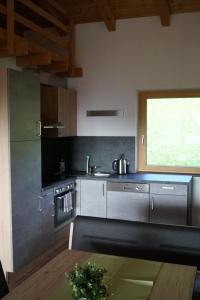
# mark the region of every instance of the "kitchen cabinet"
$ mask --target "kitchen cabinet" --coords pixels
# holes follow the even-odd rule
[[[54,237],[55,239],[54,230],[54,203],[54,190],[55,189],[51,188],[46,190],[41,193],[41,196],[39,196],[39,209],[41,213],[41,227],[42,237],[41,241],[42,245],[42,249],[46,249],[54,243]]]
[[[11,142],[11,187],[12,213],[13,257],[14,269],[17,270],[31,260],[35,256],[39,255],[42,250],[41,243],[42,238],[41,235],[41,217],[38,208],[38,198],[40,182],[40,161],[37,154],[40,154],[40,144],[36,141],[25,142]]]
[[[32,257],[39,255],[42,249],[41,244],[41,218],[38,206],[38,202],[39,188],[41,184],[40,154],[41,153],[39,141],[32,141],[26,142],[11,142],[11,188],[12,210],[13,243],[13,261],[15,270],[19,268],[31,260]]]
[[[45,137],[62,137],[77,136],[77,110],[76,95],[75,91],[70,89],[66,89],[59,87],[52,87],[43,85],[41,88],[41,107],[42,129],[42,135]]]
[[[188,216],[188,185],[184,184],[185,185],[177,184],[170,184],[150,183],[150,222],[155,223],[171,224],[178,225],[186,225],[189,223]]]
[[[10,118],[10,140],[12,141],[39,140],[40,130],[40,85],[39,78],[28,72],[22,72],[11,70],[9,70],[8,77],[9,98]]]
[[[81,211],[81,215],[85,216],[89,216],[106,218],[106,186],[107,182],[106,181],[96,180],[81,180],[80,187]]]
[[[80,211],[81,215],[110,218],[124,220],[147,222],[168,224],[181,225],[190,225],[191,215],[190,216],[191,206],[191,201],[190,197],[191,191],[191,185],[189,184],[150,183],[136,183],[132,182],[127,183],[121,182],[99,181],[90,179],[92,180],[79,180],[79,185],[78,192],[80,200]]]
[[[39,197],[41,189],[41,158],[40,121],[40,81],[38,77],[32,73],[24,71],[23,72],[11,70],[7,70],[8,82],[7,88],[8,92],[8,96],[7,100],[9,109],[8,114],[8,122],[10,122],[10,133],[8,142],[10,147],[10,187],[11,195],[10,199],[11,203],[12,229],[12,246],[13,266],[14,270],[18,270],[27,263],[42,252],[44,248],[42,232],[42,222],[41,213],[39,207]]]

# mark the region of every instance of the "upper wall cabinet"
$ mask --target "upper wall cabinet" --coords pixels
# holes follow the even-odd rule
[[[77,136],[77,111],[76,92],[72,90],[58,87],[41,86],[41,109],[42,131],[42,136],[47,137],[62,137]]]
[[[8,75],[9,92],[10,110],[10,137],[11,141],[19,141],[34,140],[38,140],[40,135],[40,82],[38,77],[28,72],[21,72],[13,70],[9,70]]]

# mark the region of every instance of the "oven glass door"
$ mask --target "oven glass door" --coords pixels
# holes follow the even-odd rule
[[[57,195],[54,197],[54,203],[55,213],[54,222],[55,228],[56,228],[64,223],[65,223],[73,218],[74,214],[74,210],[73,206],[74,204],[73,193],[72,191],[68,191]]]

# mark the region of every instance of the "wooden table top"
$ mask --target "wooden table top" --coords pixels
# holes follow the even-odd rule
[[[12,291],[7,296],[2,299],[5,300],[35,300],[62,299],[52,296],[66,281],[65,273],[71,271],[74,267],[75,263],[82,263],[95,255],[91,253],[82,252],[71,250],[65,250],[44,266]],[[147,261],[146,262],[149,266],[153,266],[154,272],[157,269],[156,277],[151,289],[148,298],[150,300],[167,300],[171,299],[176,300],[191,300],[196,273],[196,267],[172,264]],[[104,259],[104,256],[95,253],[96,258]],[[129,259],[128,267],[130,260],[133,260],[136,264],[141,262],[142,260]],[[69,300],[71,299],[71,295],[67,295],[63,298]],[[131,272],[135,268],[131,268]],[[130,272],[128,272],[130,278]],[[147,276],[152,276],[152,274]],[[148,278],[143,279],[147,280]]]

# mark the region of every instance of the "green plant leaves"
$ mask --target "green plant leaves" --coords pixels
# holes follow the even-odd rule
[[[107,271],[106,269],[101,267],[97,267],[95,263],[91,262],[88,262],[83,266],[76,264],[74,270],[67,275],[70,285],[72,288],[72,296],[76,299],[82,298],[86,298],[90,300],[102,300],[106,299],[109,295],[108,291],[108,287],[104,282],[104,275]]]

